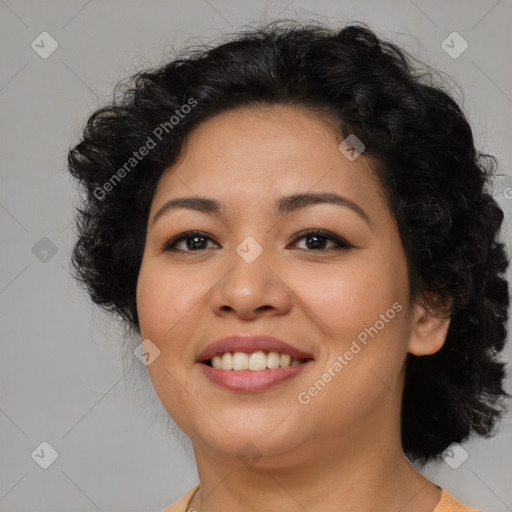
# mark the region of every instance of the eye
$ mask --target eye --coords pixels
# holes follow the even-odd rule
[[[172,251],[179,251],[192,252],[207,249],[205,241],[212,240],[212,238],[202,231],[190,231],[181,234],[165,243],[163,247],[163,252]],[[185,242],[186,249],[178,248],[177,245],[182,242]]]
[[[332,250],[344,250],[354,247],[344,239],[328,231],[321,229],[312,229],[302,232],[295,236],[292,244],[297,244],[298,240],[306,239],[306,250],[310,248],[315,251],[321,251],[328,252]],[[196,252],[207,249],[207,243],[214,240],[209,235],[201,231],[188,231],[177,236],[165,243],[162,250],[165,252],[170,251]],[[330,248],[325,248],[326,242],[331,242],[335,246]],[[178,247],[181,242],[186,242],[183,248]]]
[[[306,248],[310,248],[315,251],[321,251],[328,252],[332,250],[341,250],[355,247],[342,238],[328,231],[321,229],[313,229],[301,233],[295,237],[293,243],[296,244],[298,240],[306,239]],[[334,244],[334,247],[325,249],[326,241]]]

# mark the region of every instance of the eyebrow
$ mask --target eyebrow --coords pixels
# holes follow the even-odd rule
[[[281,216],[286,215],[315,204],[333,204],[350,208],[362,218],[370,225],[373,225],[368,215],[359,205],[347,198],[334,193],[299,193],[294,195],[280,197],[276,202],[274,209],[274,216]],[[188,209],[212,215],[222,214],[224,210],[222,203],[215,199],[206,197],[196,196],[192,197],[187,197],[175,198],[168,201],[157,211],[153,218],[153,226],[160,217],[169,212],[176,209]]]

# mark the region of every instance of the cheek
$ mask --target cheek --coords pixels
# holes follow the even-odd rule
[[[317,324],[325,326],[325,337],[322,352],[323,370],[336,374],[331,389],[333,393],[325,393],[326,405],[331,400],[349,416],[359,410],[365,410],[388,395],[390,389],[396,389],[406,353],[410,330],[408,318],[408,297],[409,291],[405,260],[401,254],[380,256],[376,252],[362,254],[359,260],[353,259],[349,265],[341,265],[312,274],[306,274],[298,288],[307,291],[304,301],[321,321]],[[332,366],[338,360],[338,370]]]
[[[206,293],[206,289],[183,272],[172,271],[164,262],[154,261],[146,264],[143,260],[137,284],[137,306],[142,336],[149,338],[158,345],[171,340],[180,330],[187,320],[187,316],[194,317],[197,300]]]
[[[315,286],[311,286],[311,277],[304,279],[299,288],[310,291],[302,298],[320,320],[317,324],[325,326],[326,335],[324,339],[317,372],[303,390],[312,399],[312,406],[318,410],[327,425],[353,425],[365,417],[373,417],[385,403],[393,408],[396,398],[400,393],[400,376],[406,353],[409,333],[408,312],[408,290],[406,277],[398,275],[392,268],[402,268],[380,264],[370,265],[368,261],[363,265],[351,265],[347,270],[339,266],[333,272],[314,275]]]
[[[187,341],[186,330],[190,321],[194,321],[193,294],[189,287],[183,282],[184,277],[165,270],[157,261],[143,262],[139,275],[137,286],[137,307],[142,338],[151,340],[159,349],[159,355],[147,368],[155,390],[160,399],[169,412],[175,411],[179,404],[180,387],[174,377],[179,374],[185,363],[184,356]],[[180,375],[179,381],[183,380],[184,376]]]
[[[166,410],[182,428],[182,404],[190,400],[184,389],[191,389],[187,374],[182,371],[185,364],[183,360],[190,322],[196,321],[194,305],[197,301],[197,293],[182,273],[170,272],[163,263],[143,261],[139,274],[137,285],[137,308],[142,338],[151,340],[160,350],[160,354],[147,368],[151,380],[155,390]]]
[[[407,275],[402,270],[402,263],[397,261],[389,263],[389,260],[364,258],[356,264],[352,263],[346,266],[340,265],[318,270],[313,273],[303,273],[296,283],[295,289],[302,290],[301,295],[304,303],[321,320],[320,324],[324,326],[327,337],[337,340],[341,343],[358,335],[378,322],[377,326],[381,331],[390,330],[392,324],[398,325],[405,316],[406,305],[408,300],[408,288]],[[385,328],[381,329],[383,320]],[[385,317],[382,321],[381,314]]]

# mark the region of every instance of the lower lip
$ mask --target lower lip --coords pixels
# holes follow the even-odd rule
[[[215,369],[203,363],[200,363],[201,368],[209,379],[214,383],[218,385],[231,390],[248,392],[265,390],[279,383],[292,378],[297,375],[307,366],[313,361],[311,359],[303,364],[282,368],[257,371],[245,370],[225,370]]]

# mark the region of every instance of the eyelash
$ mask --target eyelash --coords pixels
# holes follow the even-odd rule
[[[319,235],[323,238],[335,242],[338,246],[337,248],[329,249],[319,249],[315,250],[307,249],[301,249],[310,252],[329,252],[334,251],[345,250],[355,247],[342,238],[326,230],[320,229],[310,229],[300,233],[293,239],[292,244],[302,239],[312,235]],[[198,252],[206,249],[187,250],[177,249],[173,248],[178,242],[195,237],[199,237],[214,241],[207,233],[200,231],[194,230],[185,232],[164,243],[162,250],[165,252]]]

